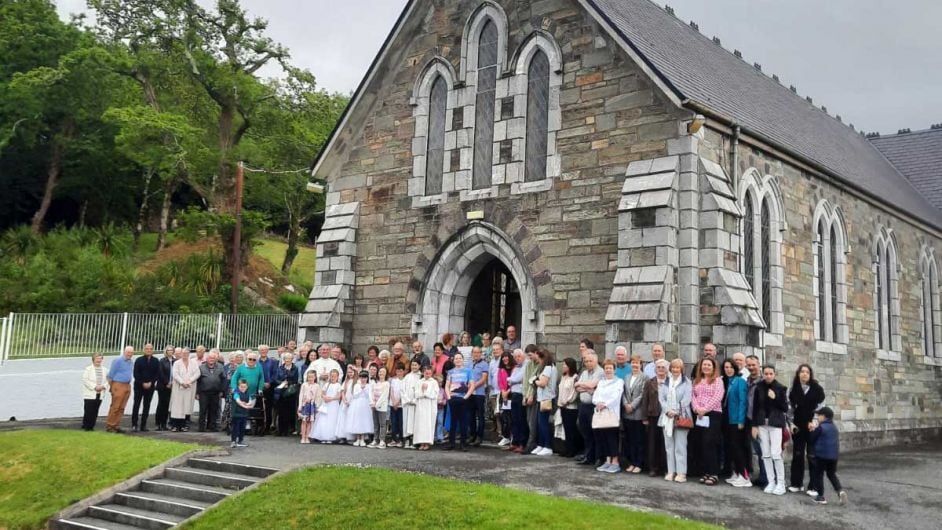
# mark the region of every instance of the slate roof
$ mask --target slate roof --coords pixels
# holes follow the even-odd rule
[[[692,103],[719,117],[736,122],[744,132],[810,161],[867,193],[934,226],[942,228],[942,211],[925,199],[867,139],[722,47],[649,0],[585,0],[607,20],[676,94],[686,105]]]
[[[870,138],[871,143],[899,170],[926,199],[938,208],[942,208],[942,125],[931,129]]]

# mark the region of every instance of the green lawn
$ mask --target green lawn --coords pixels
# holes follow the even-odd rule
[[[289,277],[292,284],[302,289],[300,294],[307,295],[312,288],[316,257],[316,248],[305,246],[299,246],[299,252],[294,261]],[[256,245],[253,252],[271,263],[276,269],[280,270],[283,263],[287,244],[283,241],[267,239],[255,240]]]
[[[195,445],[124,436],[99,432],[88,432],[56,429],[14,431],[0,433],[0,529],[38,529],[44,527],[46,520],[62,509],[111,485],[118,483],[167,460],[199,447]]]
[[[376,468],[336,467],[315,467],[294,472],[274,479],[253,490],[227,500],[184,528],[191,530],[212,530],[223,528],[377,528],[383,529],[466,528],[484,529],[557,528],[568,530],[610,528],[680,529],[716,528],[709,525],[664,515],[631,511],[613,506],[535,494],[491,485],[484,485]]]

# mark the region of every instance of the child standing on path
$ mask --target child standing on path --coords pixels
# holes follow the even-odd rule
[[[231,442],[230,447],[234,448],[239,447],[248,447],[244,442],[245,424],[250,410],[254,408],[254,399],[252,399],[248,391],[248,382],[244,379],[240,379],[237,384],[237,389],[232,393],[231,400],[231,412],[232,416],[231,435]]]
[[[833,410],[828,407],[822,407],[817,413],[817,418],[809,424],[810,436],[810,443],[814,449],[814,465],[812,466],[811,493],[817,493],[813,500],[819,504],[827,504],[824,494],[823,476],[826,473],[831,484],[838,493],[840,505],[845,505],[847,501],[847,494],[843,489],[836,472],[839,453],[839,432],[833,421]]]
[[[298,414],[301,425],[301,444],[306,444],[310,443],[310,434],[313,422],[316,414],[317,404],[321,397],[320,388],[316,381],[317,374],[313,371],[309,371],[306,375],[306,380],[302,385],[299,394],[299,403]]]

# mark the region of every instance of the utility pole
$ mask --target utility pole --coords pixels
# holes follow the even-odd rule
[[[239,161],[236,171],[236,187],[235,226],[233,232],[234,245],[233,250],[233,259],[231,281],[231,291],[230,308],[232,314],[237,314],[241,279],[241,239],[242,217],[241,215],[242,205],[244,174],[244,166],[242,161]]]

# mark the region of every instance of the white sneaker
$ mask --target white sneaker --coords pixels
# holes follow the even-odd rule
[[[775,495],[785,495],[787,491],[786,486],[782,483],[778,483],[775,487],[772,492]]]
[[[535,453],[539,456],[551,456],[553,453],[552,449],[548,448],[543,448],[539,453]]]
[[[498,446],[503,447],[509,445],[511,442],[511,440],[507,438],[500,438],[502,439],[498,442]]]
[[[538,455],[542,452],[544,448],[540,446],[537,446],[530,454],[534,455]]]
[[[675,476],[675,474],[671,473],[669,473],[665,475],[664,479],[669,482],[674,480]]]
[[[738,481],[732,484],[734,487],[743,488],[748,487],[752,487],[752,485],[751,481],[740,476]]]
[[[379,443],[375,441],[366,446],[369,448],[377,448],[379,444],[377,444]]]
[[[600,472],[605,472],[610,464],[606,463],[605,463],[595,469]]]
[[[764,493],[771,494],[774,492],[775,488],[775,483],[773,482],[769,482],[767,486],[763,489]]]
[[[806,494],[811,497],[817,497],[818,495],[818,493],[814,490],[810,489],[806,491]]]
[[[804,490],[800,487],[789,486],[787,489],[788,492],[793,493],[798,493]]]
[[[387,444],[384,442],[380,442],[376,447],[380,449],[385,449],[387,448]]]

